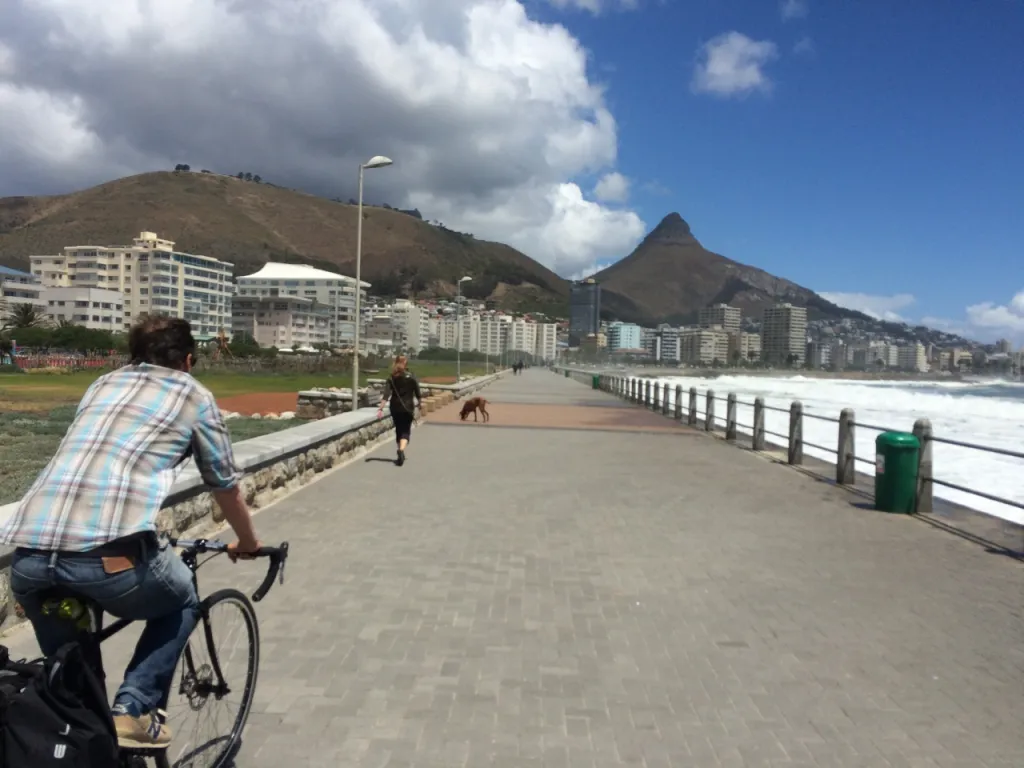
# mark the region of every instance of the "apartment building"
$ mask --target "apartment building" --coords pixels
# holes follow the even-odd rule
[[[2,321],[15,305],[24,304],[30,304],[44,312],[45,304],[40,295],[43,287],[38,277],[30,273],[0,266],[0,321]]]
[[[680,358],[682,362],[692,365],[699,365],[726,364],[729,358],[729,333],[721,326],[710,328],[685,328],[680,331]]]
[[[617,321],[609,324],[607,329],[608,347],[609,351],[627,350],[636,350],[641,349],[642,327],[636,324]]]
[[[805,359],[808,367],[814,369],[826,369],[830,366],[832,347],[826,343],[816,341],[807,343]]]
[[[805,361],[807,337],[807,309],[785,303],[765,308],[762,323],[762,360],[769,365],[802,367]]]
[[[480,323],[479,344],[477,351],[493,357],[499,356],[507,349],[510,342],[510,337],[512,318],[507,316],[492,316],[482,318]]]
[[[231,329],[232,264],[212,257],[179,252],[174,249],[175,243],[144,230],[129,246],[78,245],[65,247],[60,255],[30,256],[32,272],[46,288],[83,287],[116,291],[124,297],[121,330],[127,330],[135,319],[144,314],[163,314],[189,320],[198,339],[211,339],[222,329]]]
[[[649,333],[641,333],[641,339],[642,349],[654,360],[669,363],[677,363],[681,361],[682,355],[680,337],[680,330],[667,324],[661,324],[655,329],[651,329]]]
[[[512,353],[520,352],[533,356],[536,350],[537,324],[520,319],[516,319],[509,322],[508,341],[508,348]]]
[[[231,333],[235,335],[244,333],[250,335],[260,347],[286,349],[312,348],[316,344],[330,344],[332,315],[331,308],[314,300],[295,296],[245,296],[235,298],[233,304]]]
[[[351,346],[354,340],[355,320],[355,298],[356,282],[354,278],[303,264],[270,262],[253,274],[237,278],[237,297],[302,298],[330,308],[329,343],[333,346]],[[371,285],[363,280],[360,286],[360,300],[363,304],[364,325],[374,309],[365,304],[366,290]]]
[[[925,372],[929,371],[929,367],[926,348],[922,343],[917,342],[911,345],[899,347],[898,352],[898,366],[901,370],[917,372]]]
[[[124,324],[124,297],[118,291],[84,286],[43,288],[40,297],[45,306],[45,313],[55,321],[63,321],[94,330],[104,330],[112,332],[122,332]]]
[[[398,299],[389,307],[395,330],[395,341],[399,348],[406,352],[415,354],[429,347],[430,327],[428,310],[407,299]]]
[[[558,347],[557,344],[557,334],[558,328],[556,324],[552,323],[541,323],[537,325],[535,354],[537,358],[544,362],[556,360],[557,356]]]
[[[700,327],[707,328],[720,327],[730,333],[739,333],[741,329],[742,313],[739,308],[722,303],[708,306],[699,310],[698,319]]]
[[[761,359],[761,338],[758,334],[739,331],[728,332],[728,354],[727,358],[730,364],[754,362]]]

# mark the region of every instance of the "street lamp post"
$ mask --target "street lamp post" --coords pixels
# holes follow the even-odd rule
[[[469,281],[473,279],[469,276],[464,276],[457,281],[457,368],[456,385],[461,381],[461,290],[461,283]]]
[[[355,285],[355,298],[354,307],[355,311],[354,326],[353,351],[352,412],[358,410],[359,359],[361,310],[361,259],[363,212],[363,183],[365,170],[384,167],[392,164],[392,160],[383,156],[374,156],[367,162],[359,166],[358,184],[356,264]]]

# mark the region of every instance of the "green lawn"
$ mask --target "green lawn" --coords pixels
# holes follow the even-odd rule
[[[0,374],[0,412],[48,410],[61,405],[76,404],[87,389],[100,374],[91,370],[66,374]],[[333,386],[351,386],[351,373],[269,373],[215,372],[201,374],[196,377],[218,397],[227,397],[251,393],[270,392],[295,392],[316,387]],[[454,380],[456,366],[454,361],[414,361],[410,368],[420,380],[442,383],[441,379]],[[481,375],[484,371],[484,364],[467,362],[461,365],[462,376]],[[387,369],[375,372],[361,371],[361,385],[365,385],[367,378],[384,378],[387,374]]]
[[[0,505],[16,501],[27,489],[55,451],[72,420],[77,404],[86,390],[100,374],[96,372],[77,372],[63,375],[49,374],[0,374]],[[322,386],[350,386],[351,374],[247,373],[205,373],[197,377],[219,398],[252,393],[291,392]],[[233,440],[239,441],[300,425],[304,421],[238,418],[227,420]],[[410,366],[419,379],[426,381],[447,378],[454,380],[455,363],[447,361],[420,361]],[[483,363],[462,363],[462,374],[472,376],[484,373]],[[368,378],[383,378],[387,372],[383,370],[376,373],[361,372],[362,384]]]

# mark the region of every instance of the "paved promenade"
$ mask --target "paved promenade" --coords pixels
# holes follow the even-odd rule
[[[884,766],[945,768],[1024,767],[1024,566],[913,519],[866,511],[840,490],[542,370],[530,370],[481,391],[490,401],[491,425],[459,423],[451,405],[415,431],[405,467],[393,466],[391,444],[298,492],[258,516],[257,527],[266,542],[292,541],[288,580],[258,606],[264,651],[255,707],[237,764],[242,768],[382,766],[708,767]],[[251,589],[263,574],[260,565],[213,563],[201,581],[204,591],[229,583]]]

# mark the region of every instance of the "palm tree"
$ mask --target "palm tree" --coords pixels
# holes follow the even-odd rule
[[[45,315],[34,305],[27,303],[11,305],[4,325],[8,328],[12,328],[16,329],[38,327],[44,325],[46,321]]]

